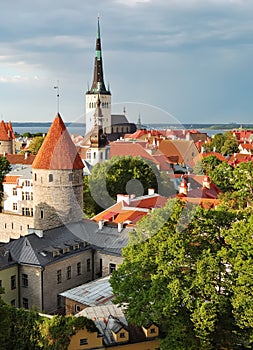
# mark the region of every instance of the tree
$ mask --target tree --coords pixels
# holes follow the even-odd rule
[[[224,134],[225,140],[225,141],[221,149],[221,153],[225,155],[231,155],[238,152],[238,147],[239,143],[236,137],[231,132],[227,132]]]
[[[225,232],[229,232],[234,222],[244,219],[245,213],[224,209],[206,211],[199,207],[193,211],[193,215],[185,212],[184,206],[176,201],[172,214],[155,234],[140,243],[132,243],[123,250],[124,260],[118,270],[114,271],[110,280],[115,297],[115,303],[127,303],[127,315],[129,321],[140,325],[150,319],[158,323],[164,337],[160,349],[199,349],[203,350],[216,349],[234,349],[236,343],[241,342],[245,345],[249,344],[249,337],[242,328],[234,314],[235,308],[231,287],[235,282],[230,273],[229,262],[227,258],[227,253],[230,249],[229,240],[225,240]],[[249,324],[251,312],[246,318]]]
[[[253,162],[249,161],[251,162],[243,162],[241,163],[234,169],[233,174],[233,186],[239,198],[240,196],[243,201],[244,205],[245,206],[249,204],[252,204],[253,198]]]
[[[1,156],[0,157],[0,212],[2,208],[1,204],[3,197],[3,186],[2,184],[5,176],[11,169],[10,163],[9,162],[5,157]]]
[[[67,350],[71,339],[71,336],[75,334],[79,329],[86,328],[88,331],[93,332],[98,331],[93,321],[84,317],[77,317],[69,316],[65,317],[60,315],[56,315],[51,319],[46,319],[43,323],[40,328],[43,339],[42,343],[43,349],[48,350]]]
[[[219,164],[212,169],[209,173],[210,178],[212,182],[213,182],[223,191],[231,191],[234,189],[233,170],[235,169],[226,162],[220,162]]]
[[[133,194],[137,196],[147,194],[149,188],[154,188],[156,191],[163,186],[160,184],[162,183],[160,175],[154,164],[139,157],[121,156],[111,158],[109,161],[96,164],[92,170],[91,175],[85,180],[84,201],[84,212],[89,214],[89,208],[90,204],[94,210],[98,212],[114,204],[118,194]],[[90,203],[95,202],[93,205]]]
[[[214,136],[211,141],[209,145],[207,146],[207,150],[210,151],[214,151],[214,150],[219,153],[221,153],[221,150],[224,144],[225,140],[225,135],[223,133],[219,133],[215,135]]]
[[[46,137],[41,136],[37,136],[33,138],[29,145],[29,147],[24,150],[23,150],[19,153],[23,153],[27,152],[33,154],[37,154],[45,138]]]
[[[198,161],[195,166],[194,169],[194,174],[200,175],[204,174],[208,174],[209,175],[211,171],[215,169],[222,161],[217,158],[216,156],[212,155],[200,159],[202,160],[200,161]]]
[[[10,316],[8,307],[4,302],[1,297],[1,295],[4,291],[1,287],[0,290],[0,350],[3,350],[8,349],[8,345],[10,334]]]

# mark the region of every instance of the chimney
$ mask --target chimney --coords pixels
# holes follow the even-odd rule
[[[122,231],[123,227],[123,223],[118,223],[118,232],[120,233]]]
[[[208,188],[206,189],[210,189],[210,184],[211,182],[209,176],[205,175],[203,179],[203,187]]]
[[[129,206],[130,200],[130,196],[128,195],[121,194],[117,194],[117,203],[118,203],[124,200]]]
[[[98,224],[99,230],[103,230],[102,229],[104,225],[104,221],[103,220],[99,220]]]
[[[149,188],[148,191],[148,195],[153,195],[155,193],[155,189],[153,188]]]
[[[188,192],[188,189],[187,182],[183,179],[179,187],[179,194],[183,194],[187,196]]]

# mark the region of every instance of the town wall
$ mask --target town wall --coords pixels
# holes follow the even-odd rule
[[[34,223],[34,218],[29,216],[25,216],[12,214],[0,213],[0,242],[9,242],[10,239],[16,239],[20,237],[20,236],[24,236],[28,234],[28,229],[33,227]]]

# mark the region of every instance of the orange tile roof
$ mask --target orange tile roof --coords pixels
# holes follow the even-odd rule
[[[129,221],[135,223],[143,218],[143,216],[147,215],[147,213],[142,211],[134,210],[127,210],[125,211],[121,211],[123,212],[119,213],[117,217],[115,218],[114,223],[123,223],[127,221]]]
[[[3,183],[14,184],[16,184],[20,176],[6,175],[3,181]]]
[[[10,131],[7,127],[7,126],[3,120],[2,120],[0,124],[0,140],[3,141],[8,141],[12,139],[11,136],[12,135],[8,135],[8,131]]]
[[[33,163],[32,167],[36,169],[50,169],[54,170],[71,169],[83,169],[84,166],[82,161],[72,140],[60,115],[57,114],[38,153]]]
[[[31,154],[23,155],[25,154],[6,154],[5,156],[7,160],[8,160],[10,164],[15,165],[13,164],[18,164],[31,165],[33,162],[36,156]]]

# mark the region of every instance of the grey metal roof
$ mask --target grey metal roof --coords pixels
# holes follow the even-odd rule
[[[71,289],[59,294],[64,297],[86,305],[91,306],[103,305],[112,304],[113,293],[112,292],[112,288],[109,282],[110,275],[106,277],[102,278],[96,280]]]
[[[2,245],[6,249],[10,252],[13,260],[20,263],[44,266],[54,261],[63,259],[72,254],[76,254],[85,249],[89,249],[92,247],[104,253],[121,256],[122,249],[127,245],[129,229],[125,228],[119,233],[116,227],[104,226],[102,230],[99,231],[98,224],[90,220],[83,220],[83,221],[52,229],[43,232],[43,237],[39,237],[34,233],[19,238]],[[75,250],[71,248],[76,244],[80,244],[80,248]],[[62,250],[66,247],[70,247],[69,252],[62,253]],[[58,251],[60,252],[59,256],[53,256],[53,252]]]
[[[99,330],[99,332],[103,335],[103,339],[106,345],[112,345],[116,343],[111,332],[112,330],[118,332],[119,328],[121,329],[123,326],[126,330],[128,326],[127,321],[125,317],[123,308],[112,304],[113,305],[106,305],[102,306],[90,307],[86,308],[77,314],[76,316],[83,316],[93,320]]]
[[[25,179],[32,179],[32,169],[31,165],[22,165],[16,164],[12,165],[11,171],[6,175],[13,175],[20,176]]]

